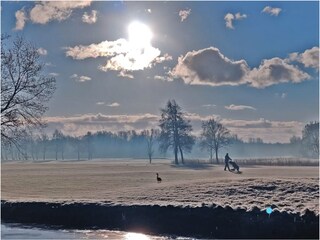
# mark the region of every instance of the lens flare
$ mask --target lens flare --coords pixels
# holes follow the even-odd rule
[[[153,36],[153,35],[150,28],[146,25],[140,22],[135,21],[135,22],[130,23],[128,27],[129,41],[132,47],[137,48],[146,48],[150,46],[151,46],[151,40]]]

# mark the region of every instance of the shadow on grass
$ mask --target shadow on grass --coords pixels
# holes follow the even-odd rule
[[[188,160],[187,162],[186,160],[184,164],[178,164],[178,165],[173,162],[172,161],[170,166],[174,168],[189,169],[199,170],[208,169],[215,167],[218,167],[219,165],[210,164],[202,161],[196,160],[192,161]]]

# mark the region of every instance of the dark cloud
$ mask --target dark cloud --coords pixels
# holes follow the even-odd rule
[[[298,83],[311,78],[308,74],[302,71],[296,66],[288,64],[285,60],[278,58],[271,58],[273,59],[264,60],[258,68],[253,68],[249,75],[250,85],[257,88],[262,88],[276,84],[288,82]]]
[[[249,70],[248,66],[245,60],[233,61],[226,57],[216,48],[212,47],[196,51],[188,52],[184,57],[180,57],[176,66],[172,71],[173,76],[177,77],[181,77],[185,83],[190,84],[200,84],[216,86],[223,85],[236,85],[245,83],[245,78]]]
[[[297,83],[307,80],[311,78],[307,73],[301,70],[296,66],[289,63],[288,59],[282,59],[277,57],[263,60],[259,67],[250,69],[245,60],[241,60],[237,61],[231,60],[225,56],[217,48],[211,47],[205,49],[189,52],[184,56],[182,56],[178,59],[178,63],[170,73],[173,78],[181,78],[186,84],[209,85],[213,86],[230,85],[236,85],[247,84],[256,88],[264,88],[276,84],[288,82]],[[300,61],[311,66],[316,66],[316,60],[314,60],[317,52],[313,49],[312,54],[306,51],[299,57]]]

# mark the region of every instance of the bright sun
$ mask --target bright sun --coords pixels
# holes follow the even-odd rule
[[[135,21],[135,22],[130,23],[130,24],[128,27],[129,39],[129,43],[135,48],[145,48],[151,46],[152,33],[149,27],[146,25],[140,22]]]

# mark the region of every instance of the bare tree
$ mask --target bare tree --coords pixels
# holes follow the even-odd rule
[[[192,127],[190,124],[190,122],[184,119],[184,114],[182,111],[180,106],[173,100],[169,101],[164,109],[161,109],[161,113],[160,126],[161,130],[159,138],[160,144],[160,150],[165,153],[169,148],[173,148],[175,159],[175,164],[178,164],[178,152],[180,151],[181,158],[182,164],[184,161],[183,150],[190,152],[195,141],[193,136],[191,135]]]
[[[200,147],[209,151],[210,153],[210,162],[213,163],[213,157],[212,159],[213,151],[215,151],[216,162],[219,163],[218,154],[219,149],[229,144],[230,142],[230,134],[228,129],[224,127],[221,123],[218,122],[213,119],[209,119],[208,121],[204,121],[202,124],[202,130],[200,142]]]
[[[305,125],[304,129],[302,133],[302,141],[307,150],[311,150],[310,151],[308,155],[319,157],[319,122],[310,122],[309,124]]]
[[[40,140],[39,138],[41,144],[42,150],[43,159],[45,162],[46,158],[47,147],[49,140],[48,135],[46,133],[42,133],[40,136]]]
[[[58,160],[58,153],[61,152],[61,157],[63,161],[64,159],[64,137],[63,133],[59,130],[55,129],[54,134],[53,132],[52,140],[54,144],[55,154],[55,159]]]
[[[8,45],[6,45],[8,38],[1,36],[2,41],[1,44],[1,126],[2,130],[1,133],[2,141],[6,141],[15,144],[24,133],[23,131],[31,127],[40,127],[44,125],[41,117],[47,109],[46,105],[55,90],[55,78],[45,75],[44,70],[44,65],[40,60],[40,56],[36,48],[31,44],[25,41],[23,38],[19,37]]]
[[[154,143],[158,134],[159,134],[157,130],[156,129],[152,129],[149,131],[150,130],[145,130],[143,133],[143,134],[146,138],[147,146],[147,152],[149,159],[149,160],[150,165],[152,161],[152,157],[154,153]]]
[[[81,152],[83,152],[84,146],[82,139],[83,138],[79,136],[77,137],[76,135],[75,137],[71,137],[72,145],[75,150],[76,150],[78,162],[80,160],[81,154],[80,156]]]
[[[88,156],[88,160],[94,159],[93,158],[93,145],[92,141],[94,139],[92,139],[93,137],[91,132],[89,132],[91,131],[87,132],[87,134],[83,137],[85,141],[87,146]]]

